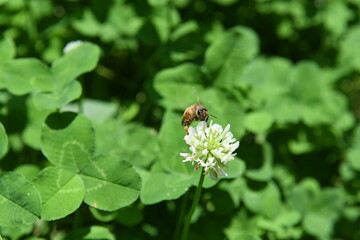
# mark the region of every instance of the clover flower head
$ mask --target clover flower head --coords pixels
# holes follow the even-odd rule
[[[63,50],[63,53],[67,53],[76,48],[82,45],[83,43],[83,41],[81,40],[74,40],[76,41],[72,41],[68,43],[67,43]]]
[[[239,142],[235,139],[230,131],[230,123],[223,129],[221,125],[215,124],[211,120],[209,127],[208,127],[206,122],[202,121],[194,128],[190,127],[187,134],[184,139],[189,148],[192,153],[180,153],[181,156],[185,158],[182,162],[192,162],[193,166],[195,163],[195,170],[200,167],[204,167],[204,174],[209,173],[211,178],[215,180],[217,179],[218,175],[227,176],[227,173],[222,169],[227,166],[228,161],[233,160],[236,153],[232,153],[239,147]]]

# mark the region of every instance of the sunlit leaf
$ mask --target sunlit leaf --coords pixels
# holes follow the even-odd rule
[[[14,171],[23,175],[28,181],[32,181],[36,178],[38,173],[39,173],[40,169],[40,167],[34,164],[23,164],[19,166],[18,166]]]
[[[0,226],[14,226],[24,224],[31,224],[40,216],[41,210],[41,202],[39,194],[35,187],[20,174],[13,172],[9,172],[5,173],[1,173],[0,176]]]
[[[41,198],[42,202],[42,206],[41,219],[46,220],[53,220],[65,217],[75,211],[80,205],[83,200],[85,191],[84,189],[84,185],[80,177],[73,172],[69,171],[64,168],[54,167],[50,167],[44,169],[40,172],[35,180],[35,185],[40,193]]]
[[[140,193],[141,184],[141,180],[139,175],[132,165],[127,162],[122,160],[117,156],[98,156],[85,166],[81,170],[80,174],[84,182],[85,188],[85,197],[84,201],[91,206],[102,210],[113,211],[131,204],[137,199]]]
[[[42,151],[49,161],[58,166],[62,166],[77,171],[81,170],[90,160],[94,152],[95,142],[94,131],[90,122],[88,119],[81,115],[77,115],[74,113],[66,112],[64,113],[56,113],[52,114],[48,117],[42,130],[41,147]]]
[[[170,200],[179,198],[182,195],[188,190],[192,183],[192,176],[179,175],[162,173],[155,173],[150,175],[148,179],[144,182],[141,193],[141,201],[147,204],[154,204],[166,200]]]

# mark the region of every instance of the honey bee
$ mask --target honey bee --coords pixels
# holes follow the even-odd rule
[[[183,126],[186,133],[188,133],[188,129],[190,125],[193,121],[203,121],[207,122],[209,116],[208,111],[203,105],[199,104],[193,104],[184,111],[181,121],[182,126]]]

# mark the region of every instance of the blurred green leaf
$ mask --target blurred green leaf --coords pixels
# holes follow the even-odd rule
[[[327,88],[325,79],[323,73],[318,65],[314,62],[306,61],[302,61],[297,64],[290,72],[289,77],[289,81],[292,93],[292,95],[295,99],[299,101],[303,101],[307,103],[319,100],[322,95]]]
[[[97,209],[98,208],[89,207],[89,209],[93,217],[97,220],[103,222],[107,222],[112,221],[117,217],[118,213],[119,212],[113,211],[115,212],[110,212]]]
[[[0,231],[2,236],[4,237],[3,239],[7,240],[8,239],[20,239],[22,236],[31,234],[31,233],[33,230],[33,225],[19,225],[17,226],[13,226],[7,227],[1,226],[1,227]],[[6,236],[8,238],[5,238]]]
[[[55,167],[49,167],[42,170],[38,175],[34,182],[40,194],[42,202],[42,206],[41,219],[46,220],[54,220],[65,217],[75,211],[80,205],[83,200],[85,191],[84,189],[84,185],[80,177],[74,173],[63,168]]]
[[[300,212],[300,213],[304,213],[308,210],[309,210],[312,204],[313,199],[315,199],[320,193],[320,188],[319,184],[316,180],[309,178],[307,178],[302,181],[291,189],[288,196],[287,197],[288,204],[294,209]]]
[[[210,78],[214,81],[216,85],[230,87],[236,82],[243,71],[245,66],[258,52],[258,39],[255,33],[251,29],[243,27],[236,27],[226,32],[211,45],[209,47],[206,52],[204,65],[208,73]]]
[[[312,151],[314,147],[313,146],[308,140],[305,132],[300,132],[296,140],[292,140],[288,142],[289,149],[292,153],[297,154],[301,154],[306,153]]]
[[[102,226],[92,226],[90,227],[82,228],[72,231],[68,234],[67,234],[65,239],[68,240],[105,240],[103,239],[110,240],[114,240],[116,239],[114,235],[106,228]]]
[[[235,97],[217,88],[209,88],[202,92],[201,92],[200,96],[204,105],[205,105],[208,110],[210,115],[209,119],[216,123],[220,124],[224,129],[229,123],[231,126],[230,130],[236,139],[239,139],[245,132],[244,124],[245,110],[243,103],[236,100]]]
[[[64,89],[57,90],[54,92],[49,93],[47,92],[43,92],[37,93],[33,95],[33,100],[35,105],[38,109],[45,110],[53,110],[61,108],[61,107],[70,102],[80,97],[82,90],[81,84],[77,81],[73,81],[62,88]]]
[[[225,6],[229,6],[233,4],[239,0],[211,0],[214,2],[220,5]]]
[[[253,111],[255,112],[248,113],[245,117],[245,127],[250,131],[258,134],[265,133],[271,126],[273,122],[273,119],[271,115],[265,111]]]
[[[159,156],[162,163],[166,170],[178,174],[183,174],[188,175],[192,173],[192,169],[191,164],[187,164],[181,161],[184,159],[180,156],[180,153],[184,153],[189,151],[186,144],[184,140],[185,132],[181,124],[181,116],[171,111],[166,111],[163,119],[163,123],[160,130],[158,137],[159,137],[159,145],[160,149]]]
[[[165,43],[169,40],[171,31],[172,31],[172,28],[180,23],[181,19],[180,15],[177,9],[172,6],[172,4],[166,4],[168,5],[157,6],[152,8],[150,18],[151,23],[153,27],[156,31],[157,37],[160,41],[161,43]],[[164,1],[168,1],[166,0],[161,0]],[[144,37],[148,37],[150,36],[146,36]]]
[[[6,154],[8,150],[8,138],[4,127],[0,121],[0,160],[5,154],[6,156]]]
[[[147,0],[148,4],[151,6],[162,6],[168,3],[170,1],[168,0]]]
[[[339,1],[328,1],[330,2],[326,2],[326,6],[324,17],[324,23],[326,28],[331,32],[336,35],[339,35],[343,33],[346,29],[349,21],[353,18],[353,14],[351,10],[347,7],[345,2]],[[336,18],[332,17],[336,15]]]
[[[176,67],[168,69],[163,70],[157,73],[154,79],[154,87],[158,92],[164,99],[164,103],[168,108],[181,109],[185,109],[191,105],[199,102],[199,95],[203,87],[204,76],[199,66],[192,63],[185,63]]]
[[[228,162],[228,167],[224,169],[228,175],[227,177],[221,176],[219,177],[222,178],[238,178],[243,175],[246,169],[246,166],[244,160],[240,159],[236,157],[235,158],[235,159],[231,161]]]
[[[122,160],[117,156],[98,156],[80,170],[80,175],[83,180],[85,187],[85,197],[84,201],[91,206],[102,210],[113,211],[131,204],[138,198],[141,186],[141,179],[139,175],[132,165],[127,162]]]
[[[280,213],[275,220],[276,223],[282,226],[288,227],[293,226],[299,223],[301,219],[301,214],[298,212],[293,210],[283,209],[285,210],[280,212]]]
[[[254,191],[250,189],[246,189],[244,196],[244,202],[246,207],[255,213],[257,213],[269,218],[275,218],[279,214],[279,210],[282,206],[279,189],[273,182],[269,182],[264,189],[258,191]]]
[[[238,207],[240,203],[240,199],[242,198],[246,188],[246,183],[244,179],[240,178],[237,178],[230,182],[226,181],[222,181],[220,184],[220,189],[227,191],[231,197],[236,208],[237,207]]]
[[[241,235],[245,234],[245,237],[249,234],[256,237],[261,236],[262,232],[258,225],[259,221],[259,217],[251,217],[249,212],[247,211],[238,211],[234,216],[231,221],[231,224],[225,229],[225,233],[228,238],[231,239],[239,239],[237,235],[243,236]]]
[[[328,239],[330,236],[332,232],[332,224],[329,220],[327,216],[320,213],[312,212],[310,212],[304,216],[303,225],[305,231],[315,236],[320,239]]]
[[[302,109],[302,107],[300,103],[294,99],[284,94],[280,94],[282,95],[275,96],[269,101],[266,103],[264,109],[273,116],[273,118],[278,124],[295,123],[299,122],[301,117]]]
[[[231,240],[261,240],[261,238],[260,238],[254,234],[250,233],[249,233],[243,232],[245,233],[239,233],[234,236],[228,239]]]
[[[46,123],[42,128],[41,147],[42,151],[49,161],[58,166],[66,167],[75,171],[80,171],[90,160],[95,150],[95,140],[94,131],[89,120],[83,116],[68,112],[63,113],[53,113],[46,119]]]
[[[27,112],[26,111],[28,121],[26,126],[23,132],[22,131],[22,136],[23,140],[26,145],[38,150],[40,150],[41,138],[41,130],[46,118],[52,111],[53,110],[50,110],[38,109],[35,105],[33,97],[36,95],[32,95],[31,97],[27,98],[26,102],[26,106]]]
[[[352,140],[351,148],[348,149],[346,153],[346,159],[350,166],[355,170],[360,171],[360,150],[359,152],[360,144],[360,126],[358,125],[357,125],[353,133]]]
[[[143,219],[143,213],[141,209],[136,205],[135,206],[134,204],[127,207],[120,209],[116,218],[116,221],[122,224],[123,225],[128,226],[130,227],[135,226],[141,223]]]
[[[284,58],[276,57],[268,58],[259,57],[254,59],[246,65],[239,81],[234,83],[241,88],[246,88],[249,92],[249,97],[255,106],[272,101],[275,98],[281,94],[288,92],[289,84],[287,80],[289,71],[292,66],[290,62]]]
[[[116,115],[116,114],[118,110],[118,104],[114,102],[109,102],[92,99],[82,99],[81,106],[81,113],[93,122],[103,123],[103,122]],[[64,111],[69,111],[79,113],[80,111],[80,107],[78,103],[70,103],[62,108],[61,110]]]
[[[118,141],[119,154],[125,159],[131,161],[131,164],[137,167],[141,167],[146,168],[151,165],[154,160],[158,159],[159,146],[158,145],[158,139],[155,130],[150,128],[145,127],[141,125],[135,124],[137,125],[128,125],[125,133]]]
[[[94,37],[95,36],[99,33],[101,28],[101,24],[99,23],[94,15],[91,11],[91,10],[87,8],[88,9],[84,9],[83,15],[81,19],[76,19],[76,20],[72,22],[73,27],[78,31],[86,36]]]
[[[40,170],[40,167],[34,164],[23,164],[19,166],[14,170],[14,171],[23,175],[27,180],[32,182],[37,176]]]
[[[269,232],[272,232],[277,238],[282,239],[299,239],[303,233],[301,229],[297,227],[293,227],[292,225],[297,224],[300,220],[301,218],[299,213],[294,211],[295,212],[281,211],[280,215],[275,219],[275,221],[267,219],[268,218],[259,218],[258,225],[263,229]]]
[[[52,75],[48,67],[44,64],[38,60],[34,58],[21,58],[8,61],[0,65],[0,72],[1,86],[7,88],[12,94],[19,95],[23,95],[29,93],[33,91],[44,90],[46,91],[52,89],[53,79]]]
[[[15,55],[15,45],[13,40],[9,38],[5,37],[5,38],[0,39],[0,56],[2,56],[0,60],[0,65],[8,60],[12,59]],[[0,87],[2,86],[1,84]]]
[[[355,25],[354,27],[350,28],[342,39],[340,43],[340,46],[338,58],[339,64],[340,64],[347,68],[352,68],[355,70],[360,71],[360,50],[356,48],[352,47],[355,46],[360,40],[360,25]]]
[[[182,195],[188,190],[192,183],[192,176],[170,174],[162,173],[152,173],[144,183],[142,187],[141,196],[141,201],[146,204],[154,204],[166,200],[170,200],[179,198]]]
[[[261,181],[267,181],[271,179],[273,172],[272,174],[273,156],[273,151],[272,146],[268,143],[264,143],[260,146],[262,147],[263,162],[262,166],[258,169],[248,169],[246,173],[246,176],[254,180]]]
[[[100,56],[100,49],[97,45],[87,42],[85,42],[74,48],[68,52],[64,54],[64,56],[54,62],[51,68],[51,70],[55,78],[57,88],[63,88],[69,84],[69,82],[75,80],[79,76],[84,73],[88,72],[94,69],[96,66]]]
[[[13,172],[0,173],[0,216],[0,226],[7,226],[12,227],[18,225],[27,224],[31,224],[40,216],[41,212],[41,202],[39,194],[35,187],[20,174]]]
[[[178,39],[187,35],[193,32],[196,32],[199,28],[197,22],[193,21],[189,21],[181,24],[172,32],[171,36],[171,40],[174,41],[178,40]]]
[[[349,150],[346,157],[349,162],[354,169],[360,171],[360,149],[358,148],[354,148]]]

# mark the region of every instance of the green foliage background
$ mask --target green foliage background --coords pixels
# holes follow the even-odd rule
[[[360,0],[300,0],[296,1],[236,0],[122,0],[102,1],[0,0],[0,239],[178,239],[180,231],[181,216],[188,210],[200,172],[193,172],[191,164],[183,163],[179,153],[189,151],[183,141],[184,131],[180,124],[181,115],[185,108],[194,103],[203,103],[216,118],[211,119],[224,126],[230,122],[233,135],[242,142],[236,156],[227,169],[229,175],[216,182],[205,177],[204,190],[190,230],[190,239],[360,239],[360,110]],[[84,44],[66,53],[62,52],[66,44],[81,39]]]

